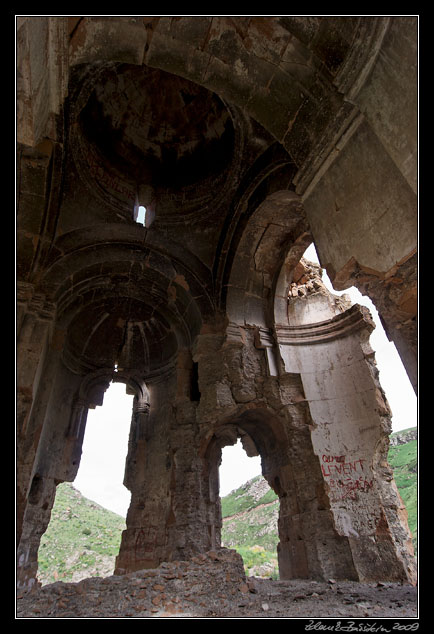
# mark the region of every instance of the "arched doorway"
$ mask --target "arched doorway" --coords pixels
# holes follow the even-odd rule
[[[331,567],[342,566],[344,559],[348,568],[347,574],[351,576],[351,563],[346,546],[338,536],[334,537],[329,515],[319,508],[312,509],[312,500],[327,507],[326,496],[321,491],[323,485],[319,464],[314,455],[308,427],[281,420],[275,413],[265,408],[258,407],[245,410],[230,420],[217,426],[206,447],[204,454],[204,479],[203,490],[207,492],[207,506],[208,526],[212,547],[217,548],[221,546],[222,519],[218,469],[221,462],[222,450],[225,446],[235,444],[239,437],[248,456],[261,456],[262,474],[279,499],[278,539],[277,554],[280,579],[321,577],[323,565],[319,562],[317,541],[322,530],[328,534],[327,542],[335,542],[336,551],[342,550],[340,562],[330,562]],[[307,526],[312,522],[312,512],[318,525],[314,531]]]
[[[89,411],[83,443],[83,451],[74,485],[83,495],[121,516],[126,517],[131,495],[123,484],[133,404],[133,395],[127,394],[123,383],[116,383],[112,382],[106,392],[102,406]]]
[[[240,439],[235,445],[223,447],[222,459],[219,471],[222,523],[221,542],[223,547],[235,549],[243,558],[246,576],[278,579],[278,565],[277,556],[278,534],[279,499],[262,475],[260,456],[248,457],[242,446]]]
[[[38,552],[38,579],[43,585],[57,580],[74,581],[93,576],[107,576],[113,574],[116,556],[118,555],[122,532],[125,528],[125,519],[131,495],[123,484],[133,403],[133,396],[126,393],[125,384],[112,382],[106,391],[102,406],[91,409],[88,413],[79,468],[74,483],[64,482],[57,485],[56,494],[49,524],[41,540]]]

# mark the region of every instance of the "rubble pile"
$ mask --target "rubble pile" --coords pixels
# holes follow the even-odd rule
[[[325,289],[322,279],[322,268],[318,265],[303,258],[302,258],[295,268],[292,275],[292,280],[289,291],[289,298],[294,297],[305,297],[309,294],[314,292],[321,291]]]
[[[326,617],[377,618],[415,618],[417,614],[417,591],[414,586],[395,583],[379,583],[363,584],[349,581],[343,582],[331,579],[326,582],[301,580],[285,581],[274,581],[252,577],[245,578],[242,559],[234,550],[223,548],[195,557],[191,560],[162,563],[159,567],[118,576],[89,578],[76,583],[58,582],[21,593],[17,596],[17,618],[196,618],[322,618]]]

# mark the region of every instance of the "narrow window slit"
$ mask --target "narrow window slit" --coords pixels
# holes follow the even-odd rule
[[[137,211],[137,215],[135,219],[137,223],[142,224],[145,228],[146,226],[146,208],[143,206],[139,206]]]

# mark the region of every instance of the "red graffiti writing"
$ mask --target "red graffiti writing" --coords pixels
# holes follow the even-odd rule
[[[339,463],[345,462],[345,455],[337,456],[335,456],[323,454],[322,458],[323,462],[328,463],[338,462]]]
[[[328,477],[337,474],[346,475],[350,475],[355,472],[359,470],[363,470],[363,463],[366,461],[362,459],[360,459],[350,462],[342,462],[334,464],[327,463],[326,465],[321,465],[322,471],[324,476]]]
[[[357,492],[368,492],[373,486],[373,480],[368,480],[363,476],[361,476],[355,480],[349,478],[345,480],[331,480],[329,483],[333,490],[333,501],[348,499],[357,499]]]
[[[330,489],[332,501],[336,501],[348,499],[357,500],[357,493],[369,491],[373,486],[373,480],[368,478],[365,465],[366,459],[361,458],[350,461],[345,461],[346,455],[336,456],[323,454],[321,467],[324,478],[325,477]]]

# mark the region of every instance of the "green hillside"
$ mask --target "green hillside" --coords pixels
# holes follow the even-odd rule
[[[50,522],[46,532],[42,537],[38,557],[38,577],[42,584],[51,583],[57,580],[76,582],[83,578],[94,576],[105,576],[113,574],[115,559],[119,551],[121,533],[125,528],[125,519],[87,499],[68,482],[58,485]]]
[[[250,510],[257,506],[270,503],[277,500],[277,496],[267,483],[264,483],[255,496],[254,491],[254,485],[262,481],[262,476],[258,475],[227,495],[221,500],[222,514],[223,518]]]
[[[390,447],[389,452],[389,463],[393,469],[395,481],[408,513],[408,523],[412,535],[415,552],[417,547],[417,456],[417,440],[411,440],[404,444]],[[400,432],[401,436],[404,433]]]
[[[221,499],[223,524],[221,540],[223,546],[236,549],[243,558],[246,573],[251,576],[263,576],[278,579],[277,545],[279,541],[277,527],[279,508],[278,497],[260,474]]]

